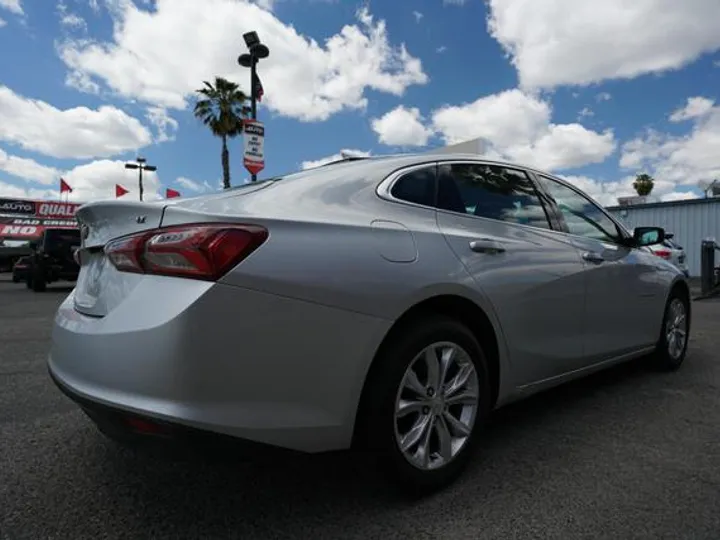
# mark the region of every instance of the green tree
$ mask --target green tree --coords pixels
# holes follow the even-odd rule
[[[645,196],[650,195],[653,189],[654,185],[654,179],[649,175],[644,173],[636,176],[633,186],[639,196]]]
[[[223,189],[231,188],[229,154],[227,143],[229,138],[233,138],[241,134],[243,130],[243,119],[249,114],[249,108],[246,104],[249,97],[239,88],[239,85],[220,77],[215,77],[214,84],[203,80],[205,87],[196,91],[199,96],[194,108],[194,116],[208,126],[214,136],[221,138],[222,142],[222,150],[221,159],[223,174]]]

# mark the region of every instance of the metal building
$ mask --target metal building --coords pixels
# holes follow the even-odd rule
[[[685,249],[690,276],[696,277],[700,276],[700,249],[702,240],[706,238],[712,238],[720,242],[720,197],[664,202],[653,202],[645,204],[607,207],[607,210],[627,226],[630,230],[638,226],[655,226],[662,227],[669,233],[675,234],[673,240]]]

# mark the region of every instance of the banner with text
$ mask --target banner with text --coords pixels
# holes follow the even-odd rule
[[[72,228],[77,227],[77,223],[74,218],[75,213],[82,203],[72,203],[68,202],[6,198],[0,198],[0,239],[29,240],[39,237],[47,227]]]
[[[69,229],[78,227],[76,220],[67,220],[47,219],[27,218],[0,217],[0,239],[19,240],[31,240],[39,237],[46,228],[64,228]]]

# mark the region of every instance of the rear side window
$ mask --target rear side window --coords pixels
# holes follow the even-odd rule
[[[391,189],[391,195],[397,199],[426,206],[434,206],[435,198],[435,166],[430,166],[409,172],[398,179],[393,185]]]
[[[450,211],[469,214],[485,218],[548,229],[550,225],[545,209],[535,188],[528,176],[522,171],[490,164],[447,164],[439,166],[438,183],[438,208]]]

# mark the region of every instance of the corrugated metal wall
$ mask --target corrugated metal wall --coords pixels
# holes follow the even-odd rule
[[[702,240],[710,236],[720,242],[720,199],[714,198],[685,202],[662,203],[638,206],[616,207],[608,208],[612,215],[620,220],[630,229],[639,226],[658,226],[675,235],[674,240],[685,249],[690,275],[696,277],[700,275],[700,248]]]

